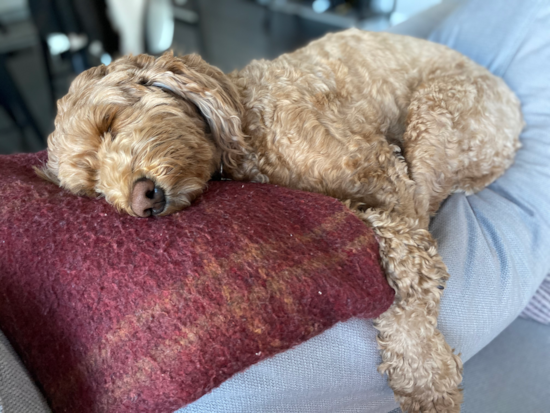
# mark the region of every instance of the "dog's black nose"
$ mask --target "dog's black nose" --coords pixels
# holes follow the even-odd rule
[[[164,192],[160,187],[156,186],[152,180],[148,179],[143,179],[136,182],[133,189],[131,199],[131,207],[134,213],[140,217],[147,217],[159,214],[165,209],[166,204],[166,200]]]

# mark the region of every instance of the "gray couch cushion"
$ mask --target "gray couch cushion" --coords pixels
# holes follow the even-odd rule
[[[4,335],[0,331],[0,413],[45,413],[50,412],[48,405],[17,355]]]

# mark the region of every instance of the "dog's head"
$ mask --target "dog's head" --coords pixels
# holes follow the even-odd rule
[[[76,194],[92,196],[103,195],[107,201],[120,210],[136,216],[165,215],[186,207],[201,193],[210,177],[219,169],[222,162],[224,168],[252,179],[255,168],[241,129],[242,108],[236,90],[227,77],[218,69],[207,64],[197,55],[174,57],[172,53],[166,53],[159,58],[143,55],[122,58],[108,66],[101,66],[88,70],[77,77],[72,84],[67,95],[59,100],[54,132],[48,137],[48,162],[38,173]]]

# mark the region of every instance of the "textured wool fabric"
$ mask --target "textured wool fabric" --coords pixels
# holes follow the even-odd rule
[[[452,195],[433,221],[430,229],[438,241],[440,253],[451,275],[442,299],[439,326],[450,344],[467,360],[489,343],[513,321],[527,304],[550,269],[550,105],[550,85],[548,74],[550,63],[550,2],[546,0],[471,0],[465,2],[431,34],[431,39],[445,44],[466,54],[504,79],[520,98],[527,125],[521,136],[523,144],[511,169],[491,187],[474,196]],[[183,409],[178,413],[387,413],[398,407],[386,379],[375,370],[380,361],[375,340],[376,333],[370,322],[354,319],[337,325],[312,340],[236,375],[215,390]]]
[[[4,197],[0,207],[0,326],[41,386],[55,412],[169,412],[195,400],[240,370],[315,336],[340,321],[355,317],[374,318],[390,306],[394,295],[379,266],[378,248],[372,230],[340,203],[332,198],[268,185],[215,181],[200,200],[185,211],[163,218],[141,219],[119,214],[103,200],[76,197],[37,177],[31,167],[45,157],[44,153],[0,157],[0,191]]]

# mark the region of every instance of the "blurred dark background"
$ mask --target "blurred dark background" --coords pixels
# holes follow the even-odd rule
[[[441,1],[437,0],[0,0],[0,154],[37,151],[45,148],[47,135],[52,131],[55,114],[55,101],[66,93],[73,78],[83,70],[102,63],[107,64],[122,54],[131,53],[159,54],[170,48],[181,54],[196,52],[201,54],[205,60],[227,72],[244,66],[253,59],[265,58],[270,59],[295,49],[329,32],[356,26],[368,30],[384,30]]]

